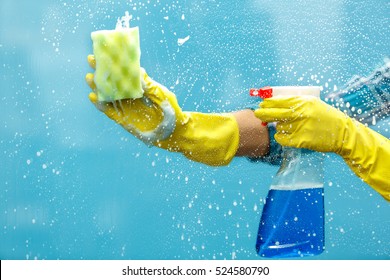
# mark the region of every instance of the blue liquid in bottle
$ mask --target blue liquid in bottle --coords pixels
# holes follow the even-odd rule
[[[295,257],[310,256],[320,254],[324,248],[324,210],[323,205],[324,201],[323,190],[323,186],[315,188],[308,188],[293,190],[283,190],[271,189],[268,194],[259,227],[256,248],[259,255],[265,257]]]

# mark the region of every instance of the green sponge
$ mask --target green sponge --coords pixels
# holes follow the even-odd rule
[[[133,28],[121,28],[114,30],[101,30],[90,33],[93,43],[93,50],[96,62],[96,69],[94,79],[97,89],[98,101],[111,101],[132,98],[139,98],[143,96],[143,91],[140,76],[140,59],[139,30],[137,26]]]

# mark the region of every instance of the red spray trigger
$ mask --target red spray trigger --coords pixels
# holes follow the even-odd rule
[[[250,96],[257,96],[263,99],[264,99],[272,97],[273,89],[270,87],[263,87],[265,88],[255,89],[250,89]],[[264,126],[267,126],[267,124],[266,122],[262,122],[263,127]]]
[[[262,87],[264,88],[256,89],[250,89],[250,95],[253,96],[257,96],[263,99],[269,98],[272,97],[273,89],[270,87]]]

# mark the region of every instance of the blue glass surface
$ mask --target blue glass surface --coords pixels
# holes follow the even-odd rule
[[[323,94],[342,88],[353,75],[367,75],[390,54],[389,5],[388,0],[274,1],[257,0],[97,1],[59,0],[55,1],[1,0],[0,5],[0,229],[0,259],[260,259],[255,250],[258,223],[268,190],[277,167],[237,158],[227,167],[213,168],[189,161],[181,155],[154,148],[149,148],[106,118],[91,105],[87,97],[90,90],[83,79],[89,70],[85,57],[92,52],[91,31],[115,28],[116,19],[128,11],[133,15],[132,25],[140,27],[141,63],[150,76],[173,91],[184,111],[225,112],[246,108],[258,100],[248,97],[248,88],[270,85],[323,85]],[[390,259],[390,206],[377,193],[355,176],[339,157],[329,154],[325,161],[325,251],[309,259]],[[374,129],[389,137],[389,118],[377,123]],[[188,37],[188,41],[180,45],[177,40]]]

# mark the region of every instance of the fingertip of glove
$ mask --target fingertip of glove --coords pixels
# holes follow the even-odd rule
[[[87,57],[88,64],[93,68],[95,69],[96,67],[96,62],[95,58],[93,54],[89,54]]]
[[[254,112],[254,113],[256,117],[261,119],[262,115],[263,116],[261,108],[260,109],[256,109]]]
[[[96,104],[98,101],[98,97],[96,93],[92,92],[91,92],[88,97],[89,97],[89,99],[92,103],[96,105]]]
[[[162,86],[160,85],[156,82],[147,74],[145,70],[141,68],[141,84],[145,95],[153,100],[156,94],[156,89]]]
[[[278,103],[278,102],[277,98],[273,97],[269,98],[267,98],[262,101],[259,105],[260,108],[272,108],[276,106],[274,105]]]
[[[93,81],[94,77],[95,76],[91,73],[87,73],[85,76],[85,79],[87,83],[89,83]]]
[[[282,146],[289,146],[288,143],[287,138],[286,140],[287,136],[285,134],[278,132],[274,135],[275,140]]]
[[[256,109],[254,112],[255,116],[261,120],[265,122],[270,122],[274,121],[274,119],[271,113],[273,112],[269,109],[265,108],[259,108],[261,109]]]
[[[258,106],[260,107],[258,108],[263,108],[263,106],[264,100],[261,102],[260,102]]]
[[[150,87],[153,81],[146,72],[144,68],[141,68],[141,77],[142,81],[145,86],[146,87]]]
[[[88,73],[87,75],[86,73],[85,80],[86,82],[90,88],[94,91],[98,90],[97,89],[96,85],[94,81],[94,75],[92,73]]]

